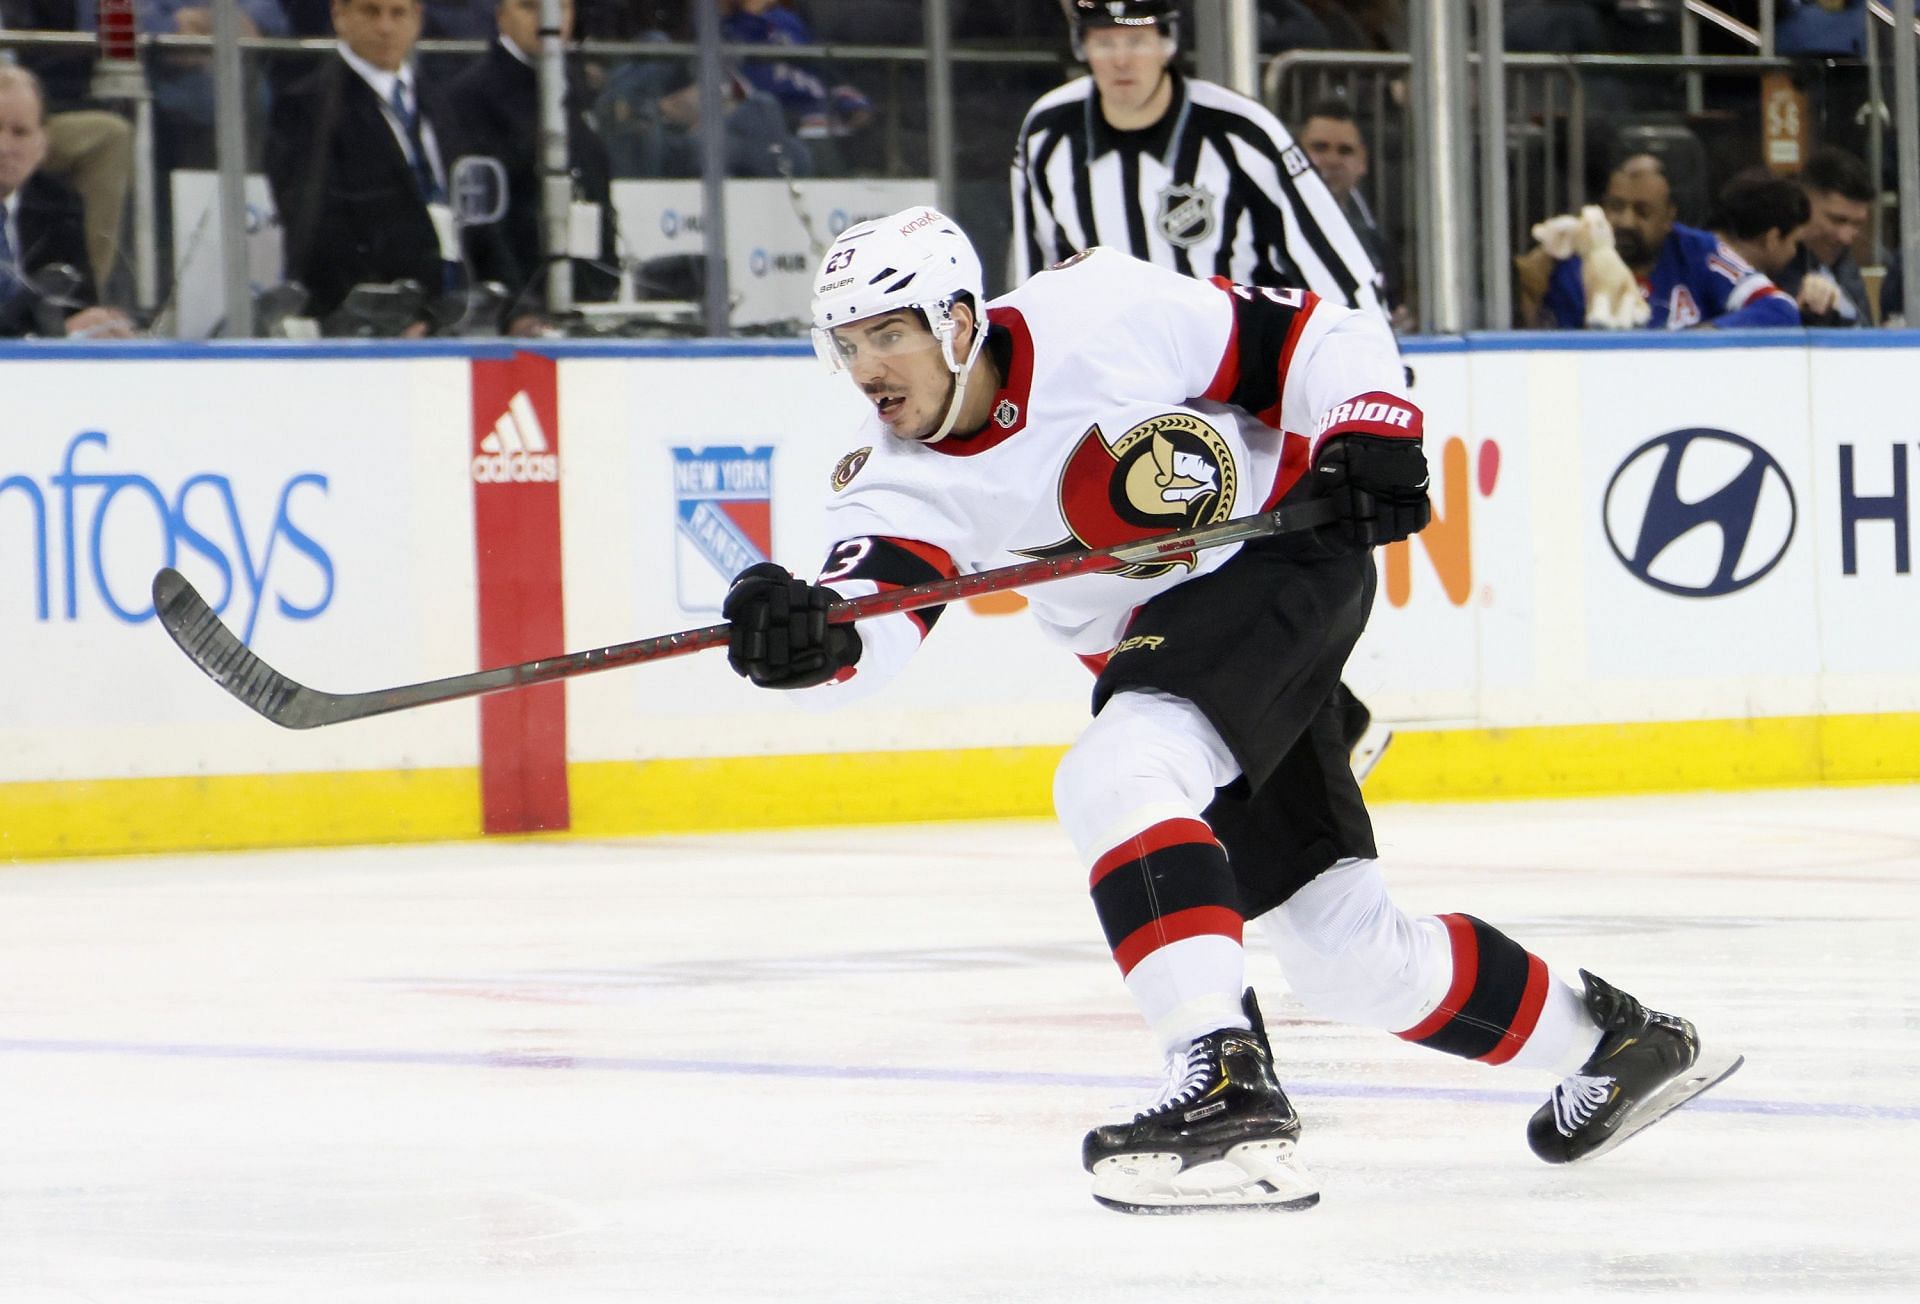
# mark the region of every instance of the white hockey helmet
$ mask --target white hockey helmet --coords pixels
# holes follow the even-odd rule
[[[816,352],[832,371],[843,370],[846,361],[832,334],[836,329],[880,314],[909,310],[918,314],[934,336],[956,385],[940,428],[923,442],[937,442],[949,433],[961,407],[970,370],[986,338],[984,279],[981,262],[969,239],[955,221],[931,207],[920,206],[846,228],[825,253],[815,280],[812,304],[813,336]],[[964,358],[954,354],[956,326],[951,310],[962,294],[968,296],[977,326]]]

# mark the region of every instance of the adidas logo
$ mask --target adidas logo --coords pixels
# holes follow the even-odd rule
[[[523,390],[515,394],[491,431],[481,439],[478,452],[471,462],[473,479],[478,483],[525,483],[557,481],[557,455],[549,451],[550,445],[527,393]]]

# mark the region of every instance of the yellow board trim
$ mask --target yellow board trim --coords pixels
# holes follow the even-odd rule
[[[1368,800],[1481,800],[1845,784],[1885,784],[1920,781],[1920,713],[1877,714],[1435,731],[1399,730],[1367,786]]]
[[[1482,800],[1838,784],[1920,783],[1920,713],[1464,730],[1401,729],[1366,788],[1371,802]],[[105,854],[453,840],[482,836],[478,770],[452,769],[0,784],[0,861]],[[601,837],[849,824],[1048,816],[1053,772],[1063,746],[577,763],[569,766],[573,837]]]
[[[0,784],[0,862],[47,857],[450,840],[481,834],[481,794],[477,768],[201,776]]]

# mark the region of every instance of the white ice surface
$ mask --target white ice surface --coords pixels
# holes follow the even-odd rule
[[[1376,812],[1389,881],[1410,910],[1467,910],[1506,928],[1567,974],[1582,964],[1748,1054],[1748,1066],[1718,1090],[1601,1161],[1550,1170],[1526,1151],[1523,1125],[1546,1084],[1301,1017],[1264,949],[1250,955],[1325,1202],[1308,1212],[1141,1220],[1097,1208],[1077,1162],[1081,1131],[1148,1090],[1158,1066],[1105,950],[1068,844],[1050,824],[947,825],[611,843],[533,842],[0,865],[0,1301],[6,1304],[681,1301],[1294,1303],[1343,1298],[1920,1298],[1920,790],[1903,788],[1479,806],[1389,806]]]

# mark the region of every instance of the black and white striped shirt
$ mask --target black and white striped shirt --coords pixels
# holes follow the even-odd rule
[[[1103,119],[1093,78],[1079,78],[1044,95],[1029,111],[1017,142],[1012,173],[1014,284],[1093,245],[1108,245],[1195,277],[1223,276],[1241,284],[1305,287],[1334,302],[1383,312],[1376,269],[1330,191],[1280,121],[1257,103],[1213,83],[1183,77],[1173,69],[1174,101],[1158,123],[1140,131],[1117,131]]]

